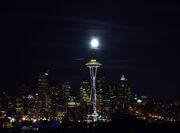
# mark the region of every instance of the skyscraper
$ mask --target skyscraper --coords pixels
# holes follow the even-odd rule
[[[103,112],[105,115],[109,115],[113,113],[114,112],[115,112],[114,108],[115,110],[116,100],[116,84],[114,83],[109,83],[107,86],[107,88],[103,90]]]
[[[61,97],[61,105],[65,107],[67,106],[68,100],[70,96],[72,91],[71,90],[70,82],[68,81],[64,82],[61,86],[60,91],[61,95],[60,93]]]
[[[65,113],[67,112],[67,110],[68,102],[72,92],[71,89],[70,83],[71,82],[68,81],[64,82],[62,85],[61,83],[60,92],[60,101],[59,112],[60,112],[63,113],[61,112]]]
[[[97,77],[96,88],[97,102],[97,111],[99,114],[102,110],[103,102],[103,92],[105,89],[105,73],[103,69],[100,69],[98,72]]]
[[[117,99],[117,105],[119,109],[120,107],[120,111],[126,112],[130,103],[131,98],[132,94],[131,89],[128,85],[127,78],[126,79],[124,75],[123,74],[118,84],[117,91],[117,97],[116,101]]]
[[[90,89],[90,84],[89,80],[85,79],[83,79],[82,81],[81,79],[80,86],[80,93],[81,103],[86,103],[87,105],[90,101],[90,95],[91,89],[90,91],[91,87]]]
[[[49,87],[50,92],[51,96],[51,115],[53,118],[57,118],[57,113],[59,110],[61,101],[60,100],[61,97],[60,92],[60,88],[58,87],[52,86],[54,87]]]
[[[49,101],[49,97],[48,82],[48,75],[50,75],[46,72],[47,73],[39,73],[38,82],[38,107],[39,105],[38,109],[38,113],[39,117],[47,117],[48,107]]]
[[[67,81],[66,82],[65,81],[63,85],[64,87],[64,94],[66,102],[66,105],[69,98],[70,97],[72,92],[71,89],[70,83],[71,82]]]

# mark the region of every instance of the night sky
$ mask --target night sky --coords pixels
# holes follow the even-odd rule
[[[113,81],[118,81],[123,73],[128,79],[131,87],[136,91],[150,96],[163,97],[177,96],[180,95],[179,74],[180,65],[179,64],[179,51],[178,46],[180,43],[179,35],[180,27],[179,15],[180,11],[177,4],[172,1],[167,2],[165,1],[154,2],[148,1],[124,1],[118,2],[107,0],[103,1],[96,0],[100,2],[80,2],[76,1],[71,3],[59,2],[61,3],[37,3],[37,1],[33,3],[22,3],[18,2],[1,4],[0,21],[1,36],[0,43],[0,90],[7,90],[10,92],[16,92],[17,88],[23,83],[27,83],[30,89],[36,89],[37,79],[38,73],[48,68],[51,70],[55,83],[61,85],[64,80],[68,80],[72,82],[72,87],[75,91],[79,89],[79,83],[82,78],[89,78],[89,74],[88,69],[84,65],[90,58],[92,50],[89,47],[89,43],[92,37],[97,37],[100,41],[100,49],[96,51],[97,60],[103,64],[102,67],[106,73],[106,83]]]

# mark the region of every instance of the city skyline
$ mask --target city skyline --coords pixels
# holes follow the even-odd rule
[[[94,81],[83,79],[80,85],[80,93],[76,94],[73,94],[70,82],[68,81],[64,82],[60,87],[50,85],[50,80],[49,71],[45,71],[47,72],[37,74],[39,75],[37,80],[38,84],[37,92],[33,93],[28,93],[26,86],[22,86],[17,92],[17,96],[10,96],[5,92],[1,93],[0,98],[0,104],[1,110],[0,110],[2,122],[0,123],[2,128],[17,128],[17,124],[23,125],[27,123],[32,126],[35,126],[36,128],[32,130],[37,130],[38,124],[42,124],[42,127],[44,122],[48,122],[52,128],[64,127],[68,122],[68,125],[75,124],[75,129],[77,125],[85,124],[88,129],[88,125],[95,122],[97,127],[101,123],[107,124],[116,121],[116,120],[121,121],[122,118],[131,119],[142,120],[149,123],[153,122],[164,123],[168,122],[172,123],[179,120],[179,97],[173,98],[168,100],[156,99],[141,94],[137,94],[130,86],[127,78],[123,74],[118,82],[109,84],[106,89],[105,82],[105,75],[104,71],[99,71],[99,75],[97,75],[96,84],[96,97],[93,92],[94,86]],[[89,66],[98,67],[95,65],[102,65],[93,59],[85,65]],[[93,119],[88,117],[92,109],[94,118]],[[92,104],[97,104],[91,108]],[[55,121],[57,125],[52,125]],[[94,95],[95,99],[91,97]]]
[[[0,89],[8,90],[13,92],[20,84],[26,82],[35,86],[38,73],[45,69],[51,68],[56,74],[55,78],[60,82],[67,79],[72,81],[74,88],[78,89],[78,85],[81,79],[88,75],[83,64],[89,60],[92,51],[89,48],[89,42],[93,36],[99,38],[102,47],[97,52],[98,60],[102,63],[107,76],[106,77],[107,81],[111,79],[118,80],[122,74],[126,75],[134,88],[140,91],[147,90],[148,95],[166,97],[180,94],[178,79],[178,75],[179,69],[177,44],[180,42],[177,36],[179,29],[176,11],[178,11],[176,6],[165,2],[147,3],[149,2],[139,3],[132,3],[120,2],[116,3],[110,2],[105,2],[102,6],[100,2],[96,2],[96,6],[91,3],[75,4],[73,10],[68,10],[63,7],[70,6],[67,2],[60,5],[53,5],[44,4],[44,7],[48,7],[47,10],[39,7],[35,4],[31,7],[23,3],[19,3],[16,7],[11,6],[5,9],[1,13],[3,21],[1,27],[3,33],[1,52],[1,79]],[[95,10],[90,10],[92,5]],[[158,13],[159,17],[153,15]],[[86,15],[81,12],[83,9]],[[101,11],[100,9],[98,5],[101,5]],[[56,14],[53,10],[57,10]],[[112,10],[106,10],[107,8]],[[158,6],[158,11],[156,6]]]
[[[180,131],[180,93],[179,76],[180,70],[179,55],[180,13],[180,9],[178,4],[173,1],[154,1],[152,0],[140,1],[133,0],[73,1],[57,1],[41,1],[23,1],[3,2],[0,13],[0,30],[2,34],[0,40],[0,132],[32,132],[43,133],[66,132],[70,133],[79,132],[95,133],[98,132],[107,133],[114,132],[131,133],[148,132],[152,133],[157,132],[170,132],[172,133]]]

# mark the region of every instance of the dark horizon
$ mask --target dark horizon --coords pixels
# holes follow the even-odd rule
[[[179,9],[177,5],[166,1],[160,2],[134,2],[128,1],[115,2],[105,1],[107,2],[69,3],[62,2],[58,4],[52,3],[25,3],[15,2],[11,4],[6,3],[0,14],[1,18],[1,27],[2,39],[0,39],[1,47],[0,53],[1,57],[0,76],[1,80],[0,85],[0,90],[4,89],[14,93],[19,86],[24,82],[33,87],[36,87],[38,73],[44,69],[49,68],[56,74],[55,81],[60,84],[65,80],[72,82],[72,88],[78,90],[79,81],[83,78],[89,78],[89,74],[88,70],[84,64],[90,59],[92,50],[89,47],[89,42],[92,37],[98,37],[101,45],[100,49],[96,51],[98,61],[102,63],[102,67],[105,71],[107,76],[106,82],[117,81],[123,73],[128,79],[131,87],[136,92],[141,92],[145,95],[160,97],[164,98],[174,96],[179,96],[180,92],[179,85],[179,62],[178,45],[180,41],[178,37],[179,33]]]

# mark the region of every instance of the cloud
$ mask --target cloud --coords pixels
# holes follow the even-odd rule
[[[77,58],[73,60],[77,61],[81,61],[85,59],[83,58]]]
[[[105,70],[109,71],[110,69],[110,71],[113,70],[118,70],[129,69],[129,66],[123,65],[124,66],[120,65],[105,65],[103,66]]]
[[[126,63],[130,61],[127,60],[117,59],[113,59],[109,61],[112,63]]]

